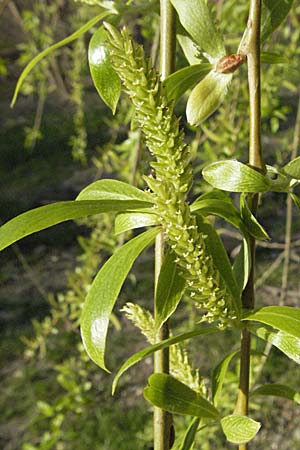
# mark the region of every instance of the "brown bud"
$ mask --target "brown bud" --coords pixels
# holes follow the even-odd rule
[[[238,68],[239,67],[246,62],[246,55],[240,54],[233,54],[231,55],[227,55],[219,59],[219,60],[216,65],[215,70],[220,73],[224,73],[227,74],[235,72]]]

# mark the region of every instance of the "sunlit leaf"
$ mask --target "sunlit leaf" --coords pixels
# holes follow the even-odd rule
[[[105,355],[106,339],[108,328],[110,315],[117,299],[123,284],[134,262],[140,253],[153,242],[155,237],[159,229],[151,229],[137,236],[116,250],[114,253],[102,267],[98,273],[92,284],[82,310],[81,321],[81,333],[84,346],[90,358],[103,369],[107,370],[104,359]]]
[[[219,419],[220,413],[214,406],[198,393],[176,379],[170,375],[162,373],[158,373],[150,376],[148,380],[148,385],[144,390],[144,395],[147,401],[160,408],[176,414],[181,414],[214,419]]]
[[[251,332],[255,333],[258,337],[270,343],[281,351],[287,356],[298,364],[300,364],[300,339],[285,332],[280,331],[276,331],[272,329],[260,326],[262,327],[258,327],[252,328],[251,326]]]
[[[284,398],[295,402],[300,405],[300,396],[299,392],[298,392],[289,386],[281,384],[265,384],[258,387],[251,391],[250,396],[251,394],[251,397],[261,396],[259,395],[266,396],[274,396]]]
[[[221,424],[222,428],[227,440],[235,444],[243,444],[248,442],[255,437],[259,430],[261,426],[261,424],[246,416],[243,416],[234,414],[225,417],[221,419]]]
[[[287,192],[289,189],[291,179],[290,176],[286,175],[283,171],[278,169],[275,167],[267,165],[266,167],[267,171],[266,176],[269,180],[270,184],[270,190],[274,191],[275,192]]]
[[[66,45],[76,39],[80,36],[86,32],[91,28],[97,23],[113,13],[112,11],[106,11],[96,16],[76,31],[66,38],[52,45],[44,50],[35,57],[29,63],[22,72],[18,80],[13,97],[11,104],[11,106],[14,106],[19,92],[22,85],[25,79],[37,63],[54,51],[59,48]]]
[[[248,232],[257,239],[262,240],[266,240],[270,239],[269,235],[263,227],[258,221],[252,213],[248,205],[246,198],[246,196],[242,194],[240,198],[240,207],[244,225],[246,226]]]
[[[124,372],[134,365],[155,352],[189,339],[194,337],[211,333],[220,332],[220,329],[217,327],[209,327],[197,326],[194,330],[187,332],[182,333],[176,336],[173,336],[167,339],[160,342],[147,347],[129,357],[123,364],[118,371],[114,379],[112,390],[113,394],[114,393],[120,378]]]
[[[219,73],[213,70],[208,75],[195,86],[190,95],[187,104],[186,113],[188,122],[192,125],[198,125],[205,120],[212,114],[213,114],[223,101],[226,95],[228,87],[232,79],[232,74]]]
[[[233,273],[240,292],[242,292],[246,286],[248,281],[251,269],[251,255],[249,243],[249,238],[244,238],[242,242],[240,250],[234,261],[233,268]]]
[[[181,48],[182,48],[184,54],[186,58],[190,65],[194,65],[202,63],[202,59],[199,56],[199,52],[200,52],[199,48],[191,38],[183,31],[178,30],[177,35],[177,39]]]
[[[100,27],[93,35],[89,44],[88,57],[91,74],[94,84],[99,94],[102,99],[112,111],[114,115],[116,108],[121,92],[121,83],[119,78],[112,66],[110,61],[108,49],[106,43],[106,33],[103,27]]]
[[[223,384],[229,364],[234,357],[239,354],[239,351],[235,351],[229,354],[224,358],[222,360],[213,370],[212,377],[212,400],[215,405],[217,404],[217,401],[222,389]]]
[[[230,160],[226,161],[219,161],[211,164],[204,168],[202,173],[205,180],[214,187],[223,190],[233,192],[264,192],[270,189],[270,183],[268,179],[260,173],[245,164],[235,160]]]
[[[158,217],[154,213],[146,212],[144,211],[151,211],[150,208],[148,210],[144,210],[141,212],[135,212],[137,211],[119,213],[115,219],[115,234],[123,233],[123,232],[142,227],[146,227],[150,226],[157,225],[158,221]]]
[[[294,0],[262,0],[261,25],[261,42],[265,41],[268,37],[283,21],[285,19],[291,8]]]
[[[286,174],[295,179],[300,180],[300,156],[291,161],[282,168],[282,169]]]

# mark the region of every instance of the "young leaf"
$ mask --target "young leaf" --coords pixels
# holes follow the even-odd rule
[[[213,114],[223,101],[227,92],[228,87],[232,79],[232,74],[217,73],[217,72],[213,70],[201,81],[195,86],[190,95],[187,104],[186,113],[188,122],[192,125],[198,125],[205,120],[212,114]]]
[[[185,289],[186,281],[180,274],[175,260],[175,254],[169,249],[163,262],[159,275],[155,296],[155,304],[156,314],[155,323],[158,330],[163,323],[167,320],[176,309]]]
[[[247,314],[242,320],[249,321],[255,321],[263,323],[281,331],[291,335],[297,338],[300,338],[300,309],[287,306],[266,306],[268,307],[263,307],[253,312]]]
[[[231,265],[227,254],[220,238],[216,231],[208,221],[198,216],[197,219],[197,225],[199,229],[206,237],[205,243],[207,250],[212,256],[214,264],[218,270],[221,276],[224,283],[231,295],[232,302],[232,306],[236,313],[238,319],[241,313],[241,301],[240,296],[239,289],[233,276]]]
[[[178,450],[192,450],[196,435],[200,421],[200,418],[196,417],[194,417],[191,421],[189,426],[186,432],[183,440],[181,444],[178,448]]]
[[[168,77],[164,80],[163,84],[165,89],[166,95],[169,100],[174,100],[175,102],[190,88],[197,82],[201,80],[209,73],[213,66],[208,63],[202,63],[185,67],[173,73]]]
[[[300,212],[300,199],[296,194],[291,192],[290,194],[292,199],[294,202],[296,206],[299,210]]]
[[[267,171],[266,177],[269,179],[270,185],[270,190],[274,191],[275,192],[286,192],[289,190],[291,178],[287,175],[284,174],[282,170],[279,170],[275,167],[267,165],[266,167]]]
[[[17,241],[29,235],[65,221],[75,219],[105,212],[118,211],[143,208],[149,206],[149,204],[140,200],[125,200],[106,199],[99,201],[95,200],[91,201],[68,201],[51,204],[33,209],[22,214],[10,220],[0,227],[0,251]]]
[[[246,416],[243,416],[234,414],[225,417],[221,419],[221,424],[222,428],[227,440],[235,444],[243,444],[248,442],[255,437],[259,430],[261,426],[261,424]]]
[[[270,343],[281,351],[287,356],[291,359],[298,364],[300,364],[300,338],[291,335],[281,331],[275,331],[269,328],[263,327],[258,327],[252,328],[251,326],[251,332],[256,334],[260,338]]]
[[[225,378],[228,367],[231,361],[235,356],[239,354],[239,351],[234,351],[226,356],[213,370],[212,377],[212,400],[215,405],[217,404],[217,400],[221,392],[223,383]]]
[[[143,210],[146,212],[128,212],[120,213],[116,216],[115,221],[115,234],[119,234],[124,232],[130,230],[142,227],[146,227],[150,226],[157,225],[158,221],[158,217],[154,214],[146,211],[151,211],[151,208]]]
[[[298,404],[300,404],[300,394],[295,390],[289,386],[288,385],[278,384],[264,384],[255,389],[250,393],[251,397],[255,397],[261,395],[273,396],[280,397],[296,402]]]
[[[233,192],[265,192],[269,190],[270,186],[269,180],[259,172],[246,165],[235,160],[230,160],[226,161],[219,161],[211,164],[204,168],[202,173],[205,180],[214,187],[223,190]]]
[[[112,66],[109,57],[109,52],[106,45],[106,33],[103,27],[100,27],[93,35],[89,44],[88,57],[91,74],[94,84],[101,98],[111,110],[114,115],[121,91],[121,83],[119,78]]]
[[[300,180],[300,156],[291,161],[282,168],[285,174],[295,179]]]
[[[262,0],[262,5],[261,28],[261,42],[265,41],[268,37],[282,22],[285,19],[291,8],[294,0]]]
[[[202,63],[202,54],[200,57],[200,50],[199,48],[191,38],[185,33],[183,27],[182,30],[178,30],[177,35],[177,39],[182,50],[186,58],[190,65],[194,65]],[[179,29],[180,28],[180,24],[178,24]]]
[[[216,332],[220,332],[220,328],[216,327],[209,327],[197,326],[194,330],[187,332],[182,333],[176,336],[174,336],[162,341],[147,347],[129,357],[123,364],[118,371],[114,379],[112,389],[112,393],[114,394],[119,380],[123,373],[131,367],[143,359],[157,351],[161,350],[170,346],[191,338],[198,336]]]
[[[245,288],[249,278],[251,267],[251,254],[249,246],[249,238],[244,238],[242,242],[240,250],[237,256],[234,261],[233,268],[233,272],[240,294]]]
[[[269,236],[265,230],[252,213],[249,207],[246,199],[246,195],[242,194],[240,197],[240,203],[241,213],[243,220],[244,225],[245,225],[248,232],[257,239],[262,240],[266,240],[271,238]]]
[[[66,38],[52,45],[44,50],[35,57],[29,63],[24,69],[21,74],[19,78],[16,86],[11,104],[11,107],[13,107],[16,101],[19,92],[24,80],[34,67],[37,63],[54,51],[59,48],[73,41],[86,32],[91,28],[97,23],[113,13],[113,11],[105,11],[95,17],[88,22],[76,31]]]
[[[186,30],[198,45],[202,49],[211,57],[214,59],[218,59],[225,55],[226,52],[223,40],[221,35],[216,28],[213,22],[206,0],[189,0],[188,5],[186,0],[170,0],[177,12],[181,23]]]
[[[171,376],[163,373],[157,373],[150,376],[148,380],[148,385],[144,390],[144,396],[146,400],[154,405],[172,413],[188,415],[199,417],[203,417],[211,419],[219,419],[220,415],[218,410],[214,406],[198,393]]]
[[[153,199],[150,194],[135,187],[127,183],[112,179],[103,179],[92,183],[83,189],[78,196],[76,200],[98,200],[111,199],[123,201],[126,200],[134,200],[144,202],[146,207],[153,203]],[[150,203],[147,206],[146,203]]]
[[[107,370],[104,359],[105,354],[106,340],[110,315],[120,292],[122,286],[135,260],[142,251],[152,243],[159,229],[151,229],[134,238],[119,248],[114,253],[102,267],[98,273],[92,284],[82,310],[81,321],[81,333],[84,346],[90,358],[103,369]]]

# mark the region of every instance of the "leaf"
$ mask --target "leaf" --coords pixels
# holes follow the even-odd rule
[[[289,190],[291,178],[285,174],[282,170],[280,170],[275,167],[267,165],[266,167],[267,171],[266,177],[269,179],[270,185],[270,190],[274,191],[275,192],[286,192]]]
[[[112,66],[110,61],[108,49],[106,43],[106,33],[102,25],[94,34],[91,39],[89,44],[88,57],[91,74],[94,84],[101,98],[111,110],[114,115],[116,108],[121,92],[121,83],[119,78]]]
[[[146,231],[129,241],[121,247],[117,249],[114,253],[102,267],[98,273],[92,284],[84,304],[81,317],[81,334],[84,346],[89,356],[98,366],[107,371],[104,359],[109,320],[111,312],[120,292],[122,286],[134,262],[139,254],[148,246],[152,243],[159,230],[157,228]]]
[[[265,192],[269,190],[270,186],[269,180],[259,172],[246,165],[235,160],[230,160],[226,161],[219,161],[211,164],[204,168],[202,173],[205,180],[214,187],[223,190],[233,192]]]
[[[94,200],[92,201],[68,201],[51,204],[33,209],[15,217],[0,227],[0,251],[17,241],[29,235],[65,221],[75,219],[105,212],[128,210],[129,209],[139,209],[150,205],[139,200],[122,200],[107,199],[99,201]]]
[[[243,444],[248,442],[255,437],[259,430],[261,426],[261,424],[246,416],[244,416],[233,414],[234,415],[229,415],[221,419],[221,424],[222,428],[227,440],[235,444]]]
[[[294,193],[290,192],[291,197],[295,204],[298,209],[300,210],[300,198]]]
[[[298,364],[300,364],[300,339],[296,337],[281,331],[275,331],[271,329],[263,327],[254,327],[256,328],[251,328],[251,332],[256,334],[260,338],[270,343],[277,348],[287,356],[291,359]]]
[[[257,239],[262,240],[266,240],[270,239],[269,235],[263,227],[258,221],[252,213],[249,207],[247,202],[246,197],[243,193],[240,197],[240,203],[241,213],[243,220],[244,225],[245,225],[248,232]]]
[[[151,205],[145,203],[154,203],[152,196],[148,193],[137,188],[127,183],[112,179],[103,179],[92,183],[83,189],[78,196],[76,200],[100,200],[111,199],[123,201],[128,200],[134,200],[144,202],[146,207]]]
[[[240,250],[237,256],[234,261],[233,268],[233,273],[240,292],[241,293],[245,288],[247,284],[249,277],[251,269],[251,255],[249,243],[249,238],[244,238],[242,242]]]
[[[184,292],[186,283],[184,278],[179,274],[179,270],[175,261],[175,254],[169,248],[164,260],[159,274],[155,296],[155,324],[158,330],[162,325],[172,314],[176,309],[180,300]]]
[[[209,327],[197,326],[194,330],[187,332],[182,333],[176,336],[173,336],[167,339],[147,347],[134,354],[127,359],[120,368],[117,373],[114,379],[112,389],[112,393],[114,394],[119,380],[123,373],[131,367],[143,359],[157,351],[161,350],[170,346],[191,338],[198,336],[221,331],[218,327]]]
[[[178,450],[191,450],[193,446],[198,428],[200,422],[200,418],[196,417],[194,417],[190,423],[190,424],[187,430],[182,443],[178,448]]]
[[[220,238],[217,233],[208,221],[198,216],[197,219],[197,225],[199,230],[206,236],[205,243],[206,248],[209,254],[211,254],[215,266],[219,272],[226,287],[231,295],[232,306],[236,313],[237,318],[239,318],[241,314],[241,302],[239,290],[233,275],[231,265],[227,254]]]
[[[295,179],[300,180],[300,156],[291,161],[282,168],[285,174]]]
[[[219,411],[214,406],[198,393],[176,379],[170,375],[162,373],[155,373],[150,376],[148,380],[148,385],[144,390],[144,396],[146,400],[154,405],[172,413],[188,415],[213,419],[219,419]]]
[[[293,4],[293,0],[262,0],[261,25],[261,42],[265,41],[272,32],[281,24],[288,14]]]
[[[291,335],[295,337],[300,338],[300,309],[287,306],[266,306],[246,315],[242,320],[249,321],[255,321],[263,323],[281,331]]]
[[[277,384],[273,383],[275,384],[266,384],[262,385],[251,391],[250,395],[252,396],[250,397],[255,397],[261,395],[273,396],[280,397],[296,402],[298,404],[300,404],[300,394],[295,390],[289,386],[281,384]]]
[[[146,227],[156,225],[158,224],[158,219],[157,215],[149,212],[143,212],[146,211],[151,211],[150,207],[149,209],[141,212],[128,212],[120,213],[116,216],[115,221],[115,234],[119,234],[124,232],[130,230],[142,227]]]
[[[64,39],[52,45],[44,50],[35,57],[29,63],[24,69],[21,74],[19,78],[16,86],[11,104],[11,107],[13,107],[16,101],[19,92],[24,80],[35,66],[41,60],[57,49],[73,41],[86,32],[91,28],[98,22],[114,12],[110,11],[105,11],[95,17],[88,22],[73,33]]]
[[[170,0],[178,14],[180,22],[186,30],[200,47],[202,49],[210,56],[215,59],[219,59],[226,54],[224,43],[221,35],[213,22],[206,0],[189,0],[188,5],[186,0]]]
[[[181,48],[182,48],[184,54],[186,58],[190,65],[195,65],[201,63],[202,63],[202,55],[200,55],[200,50],[199,48],[191,38],[186,34],[185,33],[183,27],[182,29],[183,31],[178,30],[177,35],[177,39]],[[179,26],[180,28],[180,24],[178,24]]]
[[[167,98],[176,102],[183,94],[197,82],[201,80],[209,73],[213,66],[208,63],[202,63],[185,67],[173,73],[162,82],[164,86]]]
[[[262,52],[260,53],[261,59],[261,63],[266,64],[275,64],[288,63],[289,61],[283,56],[276,53],[268,52]]]
[[[192,125],[196,126],[205,120],[212,114],[213,114],[223,101],[227,92],[228,87],[232,79],[232,74],[217,73],[216,71],[212,70],[208,75],[195,86],[190,95],[187,104],[186,113],[188,122]]]
[[[239,351],[235,351],[229,354],[224,358],[222,360],[213,370],[212,377],[212,400],[214,404],[217,404],[217,400],[221,392],[223,384],[229,364],[234,357],[240,353]]]

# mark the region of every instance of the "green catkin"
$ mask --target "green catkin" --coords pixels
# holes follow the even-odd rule
[[[205,247],[205,237],[198,230],[195,216],[191,214],[186,198],[192,183],[192,173],[190,163],[190,149],[184,142],[183,132],[179,128],[178,120],[173,113],[173,108],[164,95],[162,86],[157,73],[145,59],[143,49],[132,41],[124,28],[121,33],[107,23],[106,25],[111,62],[135,108],[136,120],[139,124],[145,136],[147,146],[151,153],[157,160],[150,164],[155,171],[155,179],[152,175],[145,178],[149,187],[153,192],[157,213],[162,227],[171,247],[177,256],[176,262],[181,269],[190,295],[196,303],[206,313],[201,320],[209,322],[217,321],[220,327],[224,327],[236,317],[232,307],[231,296],[222,283],[221,277]]]

